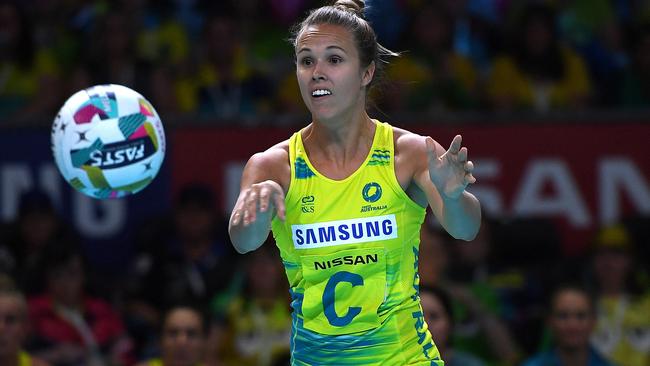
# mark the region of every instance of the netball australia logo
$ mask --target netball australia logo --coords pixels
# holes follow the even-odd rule
[[[373,203],[377,201],[381,198],[382,194],[382,190],[381,186],[377,183],[376,182],[372,182],[365,185],[362,191],[362,194],[363,198],[366,202]]]

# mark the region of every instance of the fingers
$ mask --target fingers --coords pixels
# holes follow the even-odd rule
[[[256,194],[255,195],[252,189],[247,190],[242,192],[233,211],[231,218],[231,225],[238,225],[242,222],[245,227],[251,222],[255,220],[255,211],[257,207],[257,202],[253,201]],[[251,207],[253,212],[251,214]]]
[[[237,201],[232,213],[231,217],[232,225],[238,225],[244,220],[245,212],[245,203],[248,195],[248,191],[240,192],[240,196]]]
[[[427,150],[427,153],[429,157],[429,159],[433,159],[438,158],[438,154],[434,140],[430,137],[426,137],[425,141]]]
[[[465,180],[468,184],[472,184],[476,182],[476,179],[472,174],[474,167],[474,166],[473,162],[469,161],[465,163],[464,168],[465,172],[466,172],[465,176]]]
[[[462,136],[460,135],[456,135],[453,139],[450,145],[449,152],[453,153],[451,154],[456,154],[460,151],[462,140]]]
[[[260,188],[259,199],[259,206],[260,212],[266,212],[268,208],[269,202],[270,190],[268,187],[264,186]]]
[[[468,161],[467,160],[468,151],[466,147],[462,147],[458,153],[458,160],[460,163],[464,163]]]
[[[279,185],[264,183],[254,184],[246,190],[242,191],[232,215],[231,221],[232,225],[238,225],[242,222],[245,227],[256,221],[258,212],[262,213],[267,212],[275,206],[278,215],[283,221],[285,216],[284,193]]]
[[[285,220],[285,207],[284,196],[283,192],[278,193],[280,194],[275,194],[273,198],[274,198],[274,201],[278,218],[283,221]]]
[[[240,213],[237,211],[233,211],[231,219],[231,224],[234,225],[238,225],[240,221]]]
[[[256,190],[252,189],[247,197],[245,202],[244,221],[245,226],[255,221],[258,205],[258,194]]]

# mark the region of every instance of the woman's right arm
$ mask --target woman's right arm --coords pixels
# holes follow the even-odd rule
[[[287,144],[279,144],[264,152],[253,155],[246,164],[242,177],[239,196],[231,214],[229,225],[229,234],[234,247],[241,254],[258,249],[266,240],[270,231],[272,219],[277,215],[283,221],[285,217],[285,206],[284,201],[290,178],[290,171]]]

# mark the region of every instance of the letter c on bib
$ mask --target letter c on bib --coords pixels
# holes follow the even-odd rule
[[[331,276],[324,290],[322,299],[324,306],[324,313],[331,325],[341,327],[349,324],[361,311],[361,307],[349,307],[346,315],[341,317],[336,313],[335,306],[335,289],[338,283],[343,282],[347,282],[354,286],[363,286],[363,276],[345,271],[340,271]]]

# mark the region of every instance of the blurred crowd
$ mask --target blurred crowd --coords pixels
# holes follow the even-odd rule
[[[88,249],[56,210],[46,194],[31,191],[20,197],[20,211],[15,221],[2,226],[0,232],[0,364],[4,366],[29,365],[20,360],[32,358],[38,361],[32,365],[75,366],[273,366],[288,365],[291,330],[290,297],[282,262],[271,237],[260,249],[243,256],[235,253],[227,235],[227,221],[216,207],[214,192],[207,186],[192,183],[179,191],[169,212],[142,220],[129,240],[133,256],[119,268],[114,268],[108,277],[89,261]],[[650,362],[650,294],[648,218],[638,217],[599,228],[582,254],[571,258],[561,252],[562,241],[552,221],[541,219],[498,220],[485,216],[478,236],[471,243],[454,240],[430,217],[424,223],[418,256],[419,284],[423,315],[448,366],[548,366],[647,366]]]
[[[129,86],[147,97],[166,120],[187,120],[217,123],[281,121],[306,115],[295,79],[292,47],[288,41],[291,27],[312,8],[325,2],[313,0],[244,0],[234,1],[180,0],[93,0],[0,0],[0,116],[16,125],[28,120],[46,124],[70,94],[94,84],[113,83]],[[643,0],[529,0],[368,0],[367,14],[384,46],[401,53],[386,69],[383,86],[371,94],[377,108],[386,114],[472,111],[506,113],[648,108],[650,100],[650,3]]]
[[[128,243],[132,256],[107,276],[89,261],[88,247],[43,192],[23,194],[16,220],[0,224],[0,365],[69,366],[275,366],[288,365],[291,330],[290,299],[282,263],[271,239],[258,251],[242,256],[235,253],[228,239],[227,224],[209,187],[189,184],[177,194],[171,212],[139,222]],[[324,3],[316,0],[164,0],[158,1],[0,0],[0,125],[48,124],[65,99],[76,91],[96,84],[117,82],[145,94],[166,121],[189,121],[219,124],[293,121],[306,115],[295,78],[289,30],[310,9]],[[469,243],[455,241],[429,219],[423,229],[419,257],[421,301],[424,315],[447,366],[581,365],[650,366],[650,290],[648,217],[600,227],[579,257],[565,257],[554,222],[534,219],[502,221],[486,216],[478,237]],[[641,0],[367,0],[368,15],[383,45],[402,54],[387,66],[379,89],[372,91],[373,109],[386,114],[414,113],[431,116],[441,112],[538,113],[610,109],[630,110],[650,108],[650,2]]]

